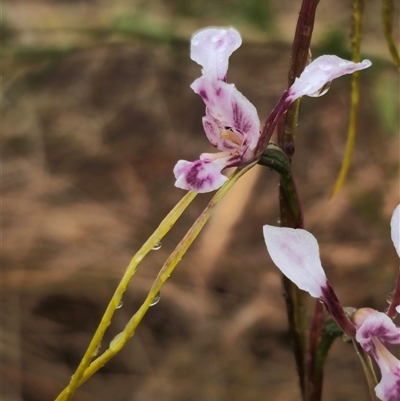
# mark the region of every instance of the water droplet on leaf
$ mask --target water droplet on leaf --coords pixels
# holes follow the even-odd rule
[[[162,246],[162,242],[161,241],[157,242],[153,247],[152,250],[159,250]]]
[[[199,44],[199,40],[197,39],[193,39],[191,43],[192,43],[193,46],[197,46]]]
[[[159,302],[161,298],[161,294],[160,291],[159,291],[154,298],[151,304],[150,305],[150,306],[154,306],[155,305]]]
[[[116,309],[120,309],[123,305],[123,301],[121,300],[116,308]]]

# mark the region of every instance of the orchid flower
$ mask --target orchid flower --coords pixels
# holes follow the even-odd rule
[[[369,308],[362,308],[356,311],[350,321],[345,314],[331,286],[328,281],[321,264],[318,245],[317,241],[314,236],[305,230],[271,226],[267,225],[264,228],[264,236],[268,251],[274,263],[282,272],[287,277],[301,289],[308,292],[311,296],[320,299],[325,305],[328,311],[345,333],[355,339],[377,364],[381,373],[381,380],[375,388],[376,396],[383,401],[400,401],[400,361],[388,351],[385,345],[392,344],[400,344],[400,330],[386,314]],[[395,209],[391,222],[391,234],[394,245],[398,254],[400,247],[399,231],[400,205]],[[400,304],[395,310],[400,313]]]
[[[322,96],[332,80],[346,74],[369,67],[372,63],[366,59],[360,63],[354,63],[335,56],[322,56],[314,60],[283,94],[267,120],[266,127],[261,135],[260,128],[260,121],[254,105],[232,84],[227,83],[227,74],[229,59],[232,53],[240,47],[242,41],[239,33],[234,28],[207,28],[196,33],[191,39],[191,59],[202,66],[202,76],[194,81],[191,87],[196,94],[200,95],[206,106],[206,114],[203,118],[203,125],[206,136],[219,153],[203,153],[198,160],[191,162],[184,160],[179,160],[175,166],[174,173],[176,179],[175,186],[182,189],[191,190],[202,193],[218,189],[227,179],[222,170],[230,167],[242,167],[259,159],[271,136],[278,120],[288,109],[291,103],[302,96]]]

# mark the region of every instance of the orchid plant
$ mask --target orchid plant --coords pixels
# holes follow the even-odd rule
[[[381,379],[375,387],[376,396],[383,401],[400,401],[400,361],[384,345],[400,344],[400,328],[396,325],[388,314],[364,307],[354,311],[347,309],[347,314],[341,306],[335,293],[326,276],[321,264],[317,240],[312,234],[305,230],[265,225],[263,231],[267,248],[272,260],[282,273],[300,288],[324,303],[327,310],[335,320],[344,333],[360,345],[365,352],[369,354],[379,368],[381,375]],[[397,253],[400,258],[400,205],[397,205],[391,220],[391,237]],[[394,305],[395,310],[400,314],[400,305]],[[398,303],[397,298],[392,301]]]

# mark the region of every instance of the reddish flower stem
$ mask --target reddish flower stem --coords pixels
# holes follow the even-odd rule
[[[289,280],[283,275],[282,279],[285,292],[286,305],[289,324],[289,332],[292,339],[300,385],[303,400],[309,400],[308,393],[309,384],[316,382],[313,378],[307,376],[309,358],[312,364],[315,358],[314,353],[307,353],[307,331],[306,294],[300,290]],[[300,76],[308,62],[310,46],[318,0],[303,0],[300,11],[292,48],[291,61],[288,78],[288,88],[292,85],[296,77]],[[279,195],[281,225],[296,228],[303,228],[303,215],[293,178],[290,173],[290,186],[281,175]],[[278,142],[290,159],[294,153],[294,141],[300,98],[290,106],[285,116],[278,117],[280,121],[273,120],[272,125],[278,126]],[[266,124],[265,128],[270,136],[272,128]],[[316,344],[312,344],[312,350],[316,349]]]
[[[307,389],[306,393],[309,401],[319,401],[322,395],[323,379],[322,369],[318,369],[315,356],[317,354],[321,339],[323,323],[323,305],[321,302],[317,301],[315,305],[315,309],[309,338],[309,346],[307,356]]]
[[[396,282],[395,290],[394,290],[392,298],[388,309],[386,313],[392,319],[396,317],[397,313],[395,309],[399,304],[400,306],[400,269],[399,272]]]

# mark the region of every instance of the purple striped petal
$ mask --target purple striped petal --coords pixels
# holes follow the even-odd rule
[[[195,93],[199,94],[202,98],[207,107],[206,116],[208,123],[210,116],[219,126],[221,132],[218,139],[218,133],[213,127],[214,137],[211,141],[219,150],[224,151],[229,149],[223,135],[229,135],[229,131],[233,132],[235,137],[232,142],[238,142],[238,138],[246,138],[250,149],[254,149],[257,144],[260,133],[260,122],[254,105],[240,92],[236,89],[235,85],[216,80],[207,76],[202,76],[193,82],[191,86]],[[206,133],[211,133],[211,130]]]
[[[308,65],[300,76],[295,81],[289,89],[289,97],[290,101],[293,101],[304,95],[315,97],[321,96],[327,92],[329,84],[332,80],[344,75],[353,73],[353,72],[367,68],[372,65],[369,60],[364,60],[359,63],[355,63],[345,60],[333,55],[324,55],[316,59]]]
[[[208,28],[198,32],[192,37],[191,44],[191,59],[199,64],[203,67],[202,74],[207,74],[219,80],[226,80],[226,76],[228,68],[229,58],[234,51],[239,48],[242,42],[239,32],[232,28],[223,29],[215,28]]]
[[[275,264],[282,272],[287,277],[301,289],[308,292],[312,297],[323,299],[325,290],[328,286],[327,279],[321,264],[318,244],[314,236],[305,230],[265,225],[263,229],[265,241],[271,258]]]

